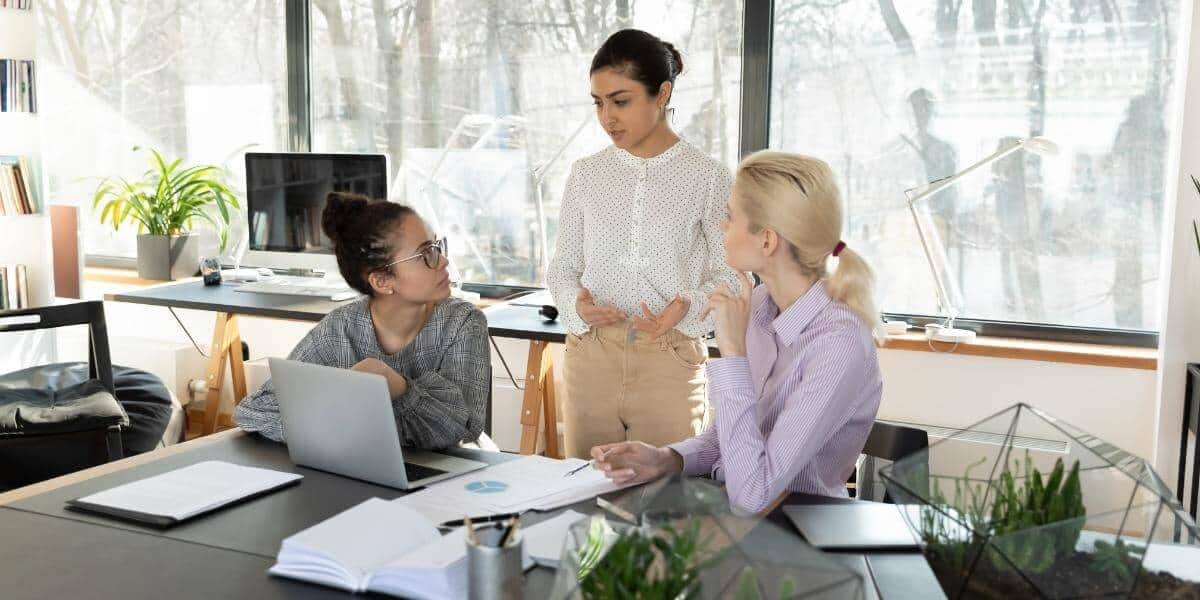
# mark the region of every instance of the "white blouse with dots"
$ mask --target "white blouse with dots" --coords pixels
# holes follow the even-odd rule
[[[561,209],[556,252],[548,268],[547,283],[566,329],[580,335],[589,329],[574,308],[581,286],[589,289],[596,303],[618,308],[631,317],[642,314],[639,303],[645,302],[653,312],[660,312],[678,294],[691,302],[688,313],[676,328],[690,337],[698,337],[712,330],[712,317],[702,322],[697,317],[710,291],[724,283],[734,290],[740,288],[735,273],[724,261],[724,239],[719,224],[727,215],[727,203],[732,181],[728,168],[682,140],[655,158],[643,159],[613,146],[575,162],[568,179]]]

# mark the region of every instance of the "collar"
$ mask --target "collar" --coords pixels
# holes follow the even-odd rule
[[[756,290],[757,297],[753,298],[752,318],[758,326],[770,331],[787,346],[793,345],[808,326],[832,301],[825,289],[825,280],[817,280],[807,292],[781,313],[764,286],[759,286],[762,290]]]
[[[677,142],[658,155],[648,158],[642,158],[634,155],[623,149],[611,146],[620,161],[624,164],[633,167],[643,167],[661,164],[671,160],[684,151],[686,143],[681,136]]]

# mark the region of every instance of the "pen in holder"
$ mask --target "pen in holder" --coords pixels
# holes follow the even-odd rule
[[[514,518],[504,526],[473,527],[469,520],[466,525],[468,529],[467,541],[468,567],[468,600],[517,600],[523,597],[522,537]]]

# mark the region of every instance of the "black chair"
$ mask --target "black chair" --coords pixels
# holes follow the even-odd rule
[[[929,445],[927,431],[920,429],[876,421],[864,446],[863,453],[866,457],[860,470],[863,475],[856,483],[856,497],[871,500],[875,498],[875,476],[877,471],[876,459],[894,462],[915,453],[926,449]],[[889,503],[894,501],[885,490],[883,501]]]
[[[122,426],[128,424],[127,415],[117,402],[102,302],[91,301],[80,303],[0,312],[0,332],[31,331],[86,324],[89,328],[88,381],[65,390],[0,389],[0,466],[0,490],[21,486],[122,458],[124,454],[121,439]]]

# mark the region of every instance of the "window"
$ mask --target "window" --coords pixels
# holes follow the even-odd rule
[[[962,318],[1134,330],[1157,330],[1164,173],[1168,152],[1172,75],[1179,45],[1175,37],[1179,8],[1177,0],[1124,0],[1090,3],[1061,0],[847,0],[840,2],[776,0],[769,146],[823,157],[837,173],[848,205],[848,242],[863,252],[877,269],[882,308],[890,313],[938,314],[933,283],[903,191],[949,175],[993,153],[1009,137],[1047,136],[1060,146],[1058,156],[1010,155],[929,199],[929,209],[946,244],[950,275],[962,290]]]
[[[287,132],[284,21],[283,0],[180,2],[137,0],[122,2],[65,1],[36,3],[39,21],[39,91],[44,161],[51,203],[78,203],[85,224],[82,245],[87,254],[134,257],[136,253],[136,227],[123,225],[118,233],[107,225],[100,225],[90,206],[98,176],[139,176],[146,168],[145,155],[131,151],[135,145],[152,147],[190,162],[220,163],[228,158],[235,173],[231,183],[242,186],[240,155],[229,156],[250,143],[265,151],[283,147]],[[244,225],[237,223],[231,239],[244,235]]]
[[[390,161],[392,199],[412,205],[450,241],[450,254],[464,282],[543,285],[545,266],[554,248],[560,199],[571,162],[609,144],[596,122],[589,93],[588,69],[592,55],[610,33],[627,26],[645,29],[680,47],[686,64],[673,100],[675,129],[681,136],[733,167],[737,158],[741,55],[741,1],[678,0],[674,1],[596,0],[517,2],[467,0],[417,1],[314,0],[311,5],[313,151],[386,152]]]

